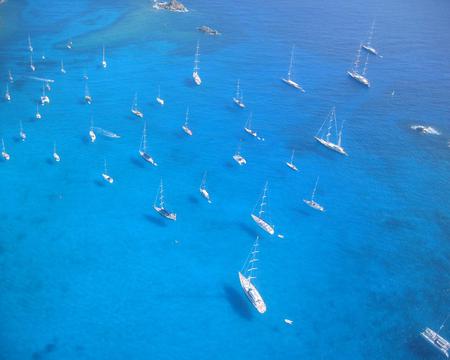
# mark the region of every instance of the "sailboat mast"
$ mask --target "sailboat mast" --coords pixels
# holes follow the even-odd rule
[[[329,123],[327,132],[326,136],[326,140],[328,143],[331,135],[332,122],[333,122],[334,107],[331,111],[331,112],[329,116]]]
[[[206,185],[207,173],[207,171],[205,171],[202,179],[200,187],[201,189],[205,189]]]
[[[343,121],[341,125],[341,126],[338,136],[338,146],[341,146],[342,140],[342,135],[344,123],[346,121]]]
[[[146,120],[144,123],[143,133],[142,142],[142,149],[145,153],[146,151],[147,144],[146,133]]]
[[[239,99],[240,97],[240,79],[238,79],[237,82],[236,95],[236,99]]]
[[[163,182],[161,178],[160,187],[160,207],[163,208],[164,208],[164,203],[163,186]]]
[[[369,35],[368,42],[367,40],[367,45],[370,46],[372,39],[374,31],[375,23],[375,19],[372,23],[371,29]]]
[[[258,248],[259,244],[258,239],[259,241],[259,237],[257,236],[252,248],[250,256],[250,259],[247,266],[247,271],[246,271],[248,275],[247,278],[249,280],[256,279],[256,275],[255,273],[257,269],[256,263],[258,262],[257,255],[259,252]]]
[[[266,199],[267,198],[268,182],[266,181],[264,188],[261,202],[260,206],[260,210],[258,216],[260,218],[261,218],[263,213],[264,213],[264,208],[267,204]]]
[[[290,163],[293,164],[294,155],[295,153],[295,149],[293,149],[292,152]]]
[[[317,177],[315,185],[312,193],[311,200],[312,201],[314,201],[314,199],[318,183],[319,179],[319,177]]]
[[[364,67],[362,74],[363,75],[365,75],[367,71],[368,65],[369,54],[367,54],[366,57],[366,59]]]
[[[357,53],[353,69],[355,71],[357,71],[359,67],[361,52],[362,43],[360,43],[360,45],[357,51]]]
[[[293,65],[294,49],[295,45],[292,46],[291,54],[290,63],[288,71],[288,80],[291,80],[292,70]]]
[[[199,61],[199,41],[197,41],[197,45],[196,50],[194,62],[194,72],[197,72],[199,69],[198,65]]]
[[[189,107],[187,107],[185,118],[185,124],[186,128],[188,126],[189,112]]]

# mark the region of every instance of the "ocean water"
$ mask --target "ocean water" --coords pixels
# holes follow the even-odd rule
[[[438,328],[449,312],[450,228],[449,215],[450,59],[449,3],[443,0],[381,1],[282,0],[275,2],[186,0],[190,13],[176,14],[152,10],[150,1],[74,1],[11,0],[0,6],[0,75],[6,88],[8,68],[16,79],[10,86],[12,102],[0,102],[0,131],[12,160],[0,163],[0,359],[343,359],[441,359],[418,335],[425,326]],[[256,236],[261,235],[259,268],[256,283],[267,304],[267,313],[259,315],[242,293],[237,276]],[[346,76],[360,42],[367,38],[373,18],[377,21],[373,42],[384,58],[369,57],[368,77],[373,85],[368,90]],[[350,156],[346,158],[322,147],[312,139],[333,105],[339,122],[345,120],[344,145]],[[269,215],[284,239],[263,235],[249,216],[267,180],[269,184]],[[152,167],[137,156],[144,121],[131,116],[130,107],[136,92],[147,122],[149,151],[161,166]],[[153,211],[152,206],[161,177],[164,181],[167,208],[178,214],[177,222],[168,222]],[[36,122],[34,115],[42,84],[29,76],[53,79],[50,105],[40,109],[44,119]],[[292,44],[296,44],[294,76],[307,91],[303,95],[279,81],[286,74]],[[120,140],[99,136],[93,145],[87,137],[92,116],[94,125],[121,134]],[[196,42],[200,42],[202,87],[194,87],[191,76]],[[318,175],[317,200],[327,208],[325,213],[316,213],[301,201],[310,195]],[[440,136],[422,135],[409,129],[412,124],[429,124],[442,132]],[[210,206],[197,192],[205,169],[213,202]],[[241,83],[247,108],[242,111],[232,103],[237,78]],[[251,111],[255,130],[265,138],[264,142],[249,137],[242,128]],[[34,49],[35,74],[28,69],[27,36],[30,32]],[[241,140],[247,166],[239,167],[231,158]],[[224,33],[212,38],[194,30],[205,23]],[[88,73],[93,105],[85,105],[83,73]],[[292,148],[296,148],[297,174],[285,167]],[[188,106],[193,137],[187,137],[181,129]],[[106,184],[101,178],[105,158],[115,184]],[[106,47],[108,69],[100,69],[102,44]],[[58,165],[51,160],[54,141],[62,160]],[[26,143],[18,140],[19,120],[28,136]],[[160,108],[155,101],[159,85],[166,105]],[[61,58],[68,73],[58,72]],[[292,327],[284,324],[285,317],[294,320]],[[73,50],[63,46],[71,38]],[[443,335],[450,338],[450,329],[443,329]]]

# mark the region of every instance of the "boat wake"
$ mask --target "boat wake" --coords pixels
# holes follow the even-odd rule
[[[34,80],[41,81],[49,83],[54,83],[55,81],[51,79],[41,78],[39,77],[29,76],[29,78]]]
[[[440,135],[441,133],[434,128],[430,126],[418,125],[412,125],[410,128],[423,134],[434,135]]]
[[[121,138],[121,136],[113,132],[97,127],[93,128],[100,134],[106,137],[113,138],[117,138],[115,139]]]

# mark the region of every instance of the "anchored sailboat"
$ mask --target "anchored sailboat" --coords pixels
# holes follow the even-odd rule
[[[38,118],[38,120],[42,118],[42,117],[39,111],[39,104],[37,104],[36,107],[36,112],[35,116],[37,120]]]
[[[114,180],[108,173],[107,168],[107,163],[105,158],[104,163],[104,172],[102,174],[103,179],[109,183],[111,184],[115,181]]]
[[[294,44],[292,47],[290,62],[288,71],[287,76],[287,78],[282,78],[282,81],[291,86],[303,92],[305,92],[305,91],[299,84],[292,80],[292,73],[294,57]]]
[[[374,32],[375,24],[375,20],[374,22],[373,20],[371,29],[370,31],[368,40],[366,44],[362,44],[362,48],[368,52],[376,56],[383,57],[381,56],[380,56],[378,52],[371,44]]]
[[[142,112],[138,110],[137,103],[137,92],[134,97],[133,103],[131,108],[131,112],[136,116],[140,118],[144,118],[142,117],[144,116]]]
[[[319,177],[318,176],[311,196],[311,199],[309,200],[304,199],[303,201],[309,206],[314,209],[322,212],[325,211],[324,207],[322,206],[314,200],[317,187],[319,179]]]
[[[33,57],[31,53],[30,54],[30,68],[33,72],[37,69],[36,68],[33,62]]]
[[[28,50],[31,52],[33,52],[33,46],[32,48],[31,37],[29,33],[28,35]]]
[[[85,83],[84,98],[85,102],[90,105],[92,102],[92,97],[91,97],[87,82]]]
[[[56,142],[54,143],[53,152],[53,158],[56,162],[60,162],[61,159],[58,153],[57,154],[56,146]]]
[[[292,150],[292,154],[290,160],[291,161],[286,162],[286,164],[288,167],[294,171],[298,171],[298,169],[294,163],[294,161],[295,149]]]
[[[202,81],[199,74],[199,65],[198,67],[199,61],[199,42],[197,41],[196,53],[195,54],[194,63],[193,74],[192,72],[193,79],[196,85],[201,85]]]
[[[91,118],[89,134],[89,136],[92,144],[93,143],[96,141],[96,135],[94,131],[93,123],[93,119]]]
[[[450,357],[450,342],[440,335],[439,334],[444,327],[447,320],[448,320],[449,316],[448,315],[446,319],[440,327],[438,331],[436,332],[431,329],[427,327],[423,332],[421,332],[422,337],[428,341],[431,345],[442,353],[448,358]]]
[[[326,147],[341,154],[348,156],[347,152],[345,150],[342,146],[342,134],[344,122],[343,121],[339,132],[337,126],[337,121],[336,116],[335,107],[333,107],[328,116],[324,121],[318,131],[314,138],[320,143]],[[335,135],[337,138],[337,143],[333,143],[330,139],[331,136],[332,128],[334,128]],[[328,120],[328,128],[324,129],[325,124]]]
[[[10,101],[11,100],[11,96],[9,90],[9,86],[7,83],[6,88],[5,95],[5,99],[6,101]]]
[[[206,170],[203,176],[202,180],[199,190],[201,195],[211,204],[212,200],[211,202],[210,196],[206,188],[206,183],[207,173]]]
[[[241,154],[241,147],[242,139],[239,144],[236,152],[233,156],[233,158],[239,165],[243,165],[246,164],[246,160]]]
[[[164,99],[161,98],[160,90],[160,86],[158,86],[158,97],[157,95],[156,100],[162,107],[165,103]]]
[[[21,140],[21,141],[25,141],[27,137],[27,136],[23,129],[22,121],[20,119],[19,123],[20,127],[19,132],[19,136]]]
[[[2,150],[1,154],[3,159],[7,161],[10,160],[10,156],[6,151],[6,150],[3,138],[2,137],[1,143],[2,141]]]
[[[163,182],[161,178],[160,186],[158,190],[156,198],[153,207],[155,210],[157,212],[162,216],[170,220],[176,221],[177,215],[166,210],[164,206],[163,184]],[[159,205],[158,203],[159,200]]]
[[[49,98],[46,94],[45,90],[45,86],[43,84],[42,90],[42,94],[40,98],[41,100],[41,105],[44,106],[45,104],[49,104],[50,103],[50,99]]]
[[[256,205],[251,214],[252,219],[256,222],[255,223],[265,231],[271,235],[275,234],[274,226],[269,224],[266,220],[263,219],[263,216],[266,211],[265,211],[267,204],[267,203],[268,182],[266,182],[264,188],[260,203],[259,204],[259,211],[255,215],[258,204]]]
[[[66,45],[67,50],[68,49],[72,49],[73,45],[73,42],[70,40],[69,40]]]
[[[60,69],[61,73],[65,74],[66,73],[66,69],[65,71],[63,60],[61,60],[61,68]]]
[[[259,136],[258,136],[257,132],[252,129],[252,123],[253,117],[251,112],[248,117],[244,126],[244,131],[250,135],[254,137],[258,140],[260,140],[264,141],[264,138],[262,138]]]
[[[149,153],[147,153],[147,143],[146,126],[146,122],[144,122],[144,125],[142,138],[140,146],[139,151],[140,156],[146,161],[150,163],[155,166],[159,165],[157,164]]]
[[[187,108],[186,113],[184,125],[182,127],[183,130],[187,135],[192,136],[193,134],[192,130],[190,129],[188,124],[189,114],[189,108]]]
[[[262,297],[257,289],[253,283],[253,280],[256,280],[256,276],[257,264],[258,260],[257,256],[259,252],[258,248],[259,246],[258,242],[259,238],[257,237],[252,247],[251,251],[246,260],[241,271],[238,273],[241,286],[244,292],[249,300],[257,310],[261,314],[266,312],[266,305]]]
[[[369,54],[367,54],[367,55],[364,67],[362,73],[359,73],[361,50],[362,44],[360,44],[359,48],[358,48],[355,62],[352,69],[347,71],[347,74],[354,79],[360,83],[368,87],[370,87],[370,83],[368,79],[367,79],[365,75],[367,71],[368,59]]]
[[[245,108],[245,105],[243,101],[243,94],[240,88],[240,81],[238,78],[237,83],[236,94],[233,98],[234,103],[241,108]]]
[[[15,82],[14,81],[14,79],[10,70],[8,70],[8,81],[11,83]]]
[[[105,47],[103,44],[102,53],[102,59],[101,66],[105,69],[107,68],[107,64],[105,56]]]

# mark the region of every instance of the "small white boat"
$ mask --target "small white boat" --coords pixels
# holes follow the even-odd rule
[[[91,117],[91,123],[90,125],[89,136],[92,144],[93,143],[96,141],[96,135],[94,131],[93,122],[92,118]]]
[[[61,60],[61,65],[60,69],[61,73],[65,74],[66,73],[66,69],[65,71],[63,60]]]
[[[137,101],[137,92],[134,97],[133,103],[131,108],[131,112],[136,116],[140,118],[143,118],[144,116],[142,112],[138,110]]]
[[[3,138],[2,139],[2,153],[1,151],[2,158],[6,161],[10,160],[10,156],[6,151],[6,150]]]
[[[83,74],[83,80],[86,80],[86,82],[89,78],[86,72],[86,70]]]
[[[53,159],[57,162],[60,162],[61,159],[59,155],[56,150],[56,143],[54,143],[53,155]]]
[[[257,310],[261,314],[265,313],[267,309],[266,305],[263,299],[255,285],[253,284],[253,280],[256,280],[256,273],[258,260],[257,255],[259,252],[258,236],[256,239],[252,247],[251,251],[246,260],[241,271],[238,274],[240,283],[243,290],[249,300],[252,304]]]
[[[156,98],[157,103],[159,103],[162,107],[165,103],[164,99],[161,98],[160,91],[160,87],[158,87],[158,96]]]
[[[8,72],[8,81],[11,83],[15,82],[14,81],[14,79],[10,70]]]
[[[189,108],[187,108],[185,120],[185,122],[182,127],[183,130],[187,135],[192,136],[193,134],[192,130],[190,129],[188,124],[189,116]]]
[[[30,54],[30,68],[33,72],[37,69],[36,68],[33,62],[33,57],[31,53]]]
[[[103,45],[102,55],[102,59],[101,66],[105,69],[107,68],[107,64],[105,56],[105,46]]]
[[[248,134],[254,137],[258,140],[264,141],[265,139],[259,136],[258,136],[257,132],[252,129],[252,123],[253,117],[251,112],[248,117],[244,126],[244,131]]]
[[[238,148],[236,152],[233,156],[233,159],[241,166],[246,164],[246,159],[242,156],[240,152],[241,152],[241,143],[240,141]]]
[[[290,63],[287,75],[287,78],[282,78],[282,81],[289,85],[290,86],[295,88],[303,92],[304,93],[305,91],[299,84],[292,80],[292,74],[294,55],[294,46],[293,44],[291,54]]]
[[[86,103],[90,105],[92,102],[92,97],[91,97],[87,82],[85,84],[84,99]]]
[[[298,169],[294,163],[295,148],[294,150],[293,148],[291,157],[290,161],[286,162],[286,165],[291,169],[294,171],[298,171]]]
[[[206,188],[206,183],[207,173],[206,170],[203,176],[202,180],[199,190],[201,195],[207,200],[210,205],[212,202],[210,198],[210,196]]]
[[[107,168],[107,164],[105,159],[104,161],[104,172],[102,174],[103,179],[109,183],[111,184],[115,181],[114,180],[108,173]]]
[[[275,231],[274,226],[270,224],[269,224],[268,220],[264,220],[264,214],[266,213],[267,201],[268,182],[266,182],[264,188],[259,205],[259,209],[258,213],[256,213],[256,209],[258,205],[259,204],[256,205],[251,214],[252,219],[254,220],[256,224],[270,235],[274,235]]]
[[[144,122],[144,124],[143,133],[139,150],[139,154],[144,160],[148,162],[154,166],[158,166],[158,165],[151,155],[147,152],[147,141],[146,126],[146,122]]]
[[[66,45],[67,50],[68,49],[72,49],[73,45],[73,42],[70,40],[69,40]]]
[[[27,137],[27,136],[23,129],[22,122],[20,119],[19,124],[20,122],[19,136],[21,140],[21,141],[25,141]]]
[[[378,52],[371,44],[373,36],[375,25],[375,21],[373,21],[372,24],[372,26],[370,31],[368,40],[366,44],[362,44],[362,48],[367,51],[367,52],[376,56],[381,57]]]
[[[293,320],[288,319],[284,319],[284,322],[289,325],[292,325],[293,324]]]
[[[320,143],[326,147],[330,149],[343,155],[348,156],[347,152],[345,150],[342,145],[342,135],[344,122],[343,121],[339,132],[337,128],[337,123],[335,107],[334,106],[322,124],[314,138]],[[337,139],[337,143],[333,143],[330,139],[333,129]],[[328,120],[328,129],[323,128]]]
[[[434,128],[430,126],[418,125],[412,125],[410,128],[423,134],[434,135],[440,135],[441,133],[437,130]]]
[[[49,98],[46,94],[45,90],[45,86],[43,84],[41,99],[40,97],[41,101],[41,105],[44,106],[45,104],[49,104],[50,103],[50,99]]]
[[[36,107],[36,112],[35,116],[37,120],[38,118],[38,120],[42,118],[42,117],[39,111],[39,104],[37,104]]]
[[[165,209],[164,203],[163,186],[163,182],[161,178],[160,186],[158,190],[156,198],[153,207],[156,212],[157,212],[163,217],[170,220],[174,221],[178,218],[177,217],[176,213],[173,213]]]
[[[197,42],[196,52],[195,54],[194,63],[194,67],[192,75],[193,77],[194,82],[197,86],[201,85],[202,81],[200,76],[199,73],[199,65],[198,67],[199,61],[199,42]]]
[[[316,181],[315,186],[312,193],[311,198],[310,200],[305,199],[303,200],[307,205],[316,210],[323,212],[325,211],[324,207],[318,203],[314,200],[317,187],[319,179],[319,176]]]
[[[11,96],[9,90],[9,86],[7,83],[6,87],[5,96],[4,96],[6,101],[10,101],[11,100]]]
[[[50,82],[49,81],[45,81],[45,86],[48,91],[52,91],[51,90]]]
[[[236,94],[234,98],[233,96],[233,102],[238,106],[241,108],[245,108],[245,105],[243,101],[243,94],[240,88],[240,81],[238,78],[237,83]]]
[[[442,330],[444,328],[445,324],[448,319],[450,315],[449,315],[442,324],[437,332],[436,332],[430,328],[427,327],[422,333],[421,331],[421,336],[430,343],[433,347],[439,351],[448,358],[450,357],[450,342],[439,334]]]
[[[360,64],[360,60],[362,44],[360,44],[360,46],[357,51],[357,54],[355,62],[352,69],[347,71],[347,73],[350,77],[369,88],[370,87],[370,83],[366,76],[365,77],[367,70],[368,62],[368,58],[369,54],[367,54],[367,55],[364,67],[362,73],[359,72]]]
[[[33,47],[31,41],[31,37],[29,33],[28,38],[28,50],[31,52],[33,52]]]

